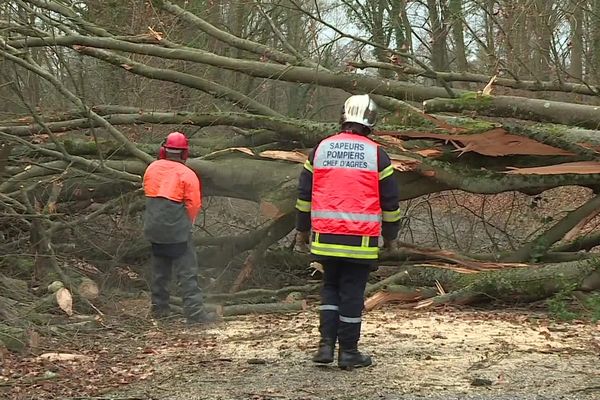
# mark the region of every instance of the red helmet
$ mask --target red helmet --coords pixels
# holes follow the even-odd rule
[[[159,158],[162,159],[166,158],[167,149],[182,150],[181,158],[185,161],[188,157],[189,151],[189,147],[188,140],[184,134],[180,132],[171,132],[163,143],[160,149],[159,154]]]
[[[188,140],[184,134],[180,132],[171,132],[167,137],[165,141],[164,147],[174,149],[188,150]]]

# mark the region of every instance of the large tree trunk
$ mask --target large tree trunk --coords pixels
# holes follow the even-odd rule
[[[597,130],[600,126],[600,116],[597,106],[582,105],[533,99],[526,99],[508,96],[493,96],[479,95],[473,93],[458,99],[431,99],[423,102],[425,112],[431,113],[448,112],[458,113],[469,112],[479,115],[483,115],[523,119],[531,119],[534,114],[536,119],[541,122],[545,122],[582,127]]]
[[[452,34],[454,42],[454,49],[455,47],[454,55],[456,58],[457,71],[462,72],[467,71],[468,67],[465,44],[464,45],[463,22],[463,0],[450,0],[449,5],[450,16],[452,20]]]
[[[463,274],[447,270],[415,266],[390,276],[384,283],[369,290],[368,294],[373,296],[366,301],[371,309],[387,301],[417,302],[417,308],[445,304],[471,304],[487,300],[515,303],[533,301],[548,298],[561,291],[570,292],[576,290],[591,291],[600,289],[600,262],[597,258],[588,260],[569,262],[525,268],[508,268],[497,271],[484,272],[476,274]],[[431,288],[435,290],[438,286],[438,296],[431,297]],[[444,294],[439,294],[440,289],[444,290]],[[385,290],[389,285],[390,291]]]
[[[570,0],[570,9],[572,10],[572,14],[569,20],[571,33],[571,50],[569,72],[574,79],[578,81],[583,80],[583,66],[584,44],[584,31],[583,27],[584,23],[584,12],[583,12],[586,2],[581,0]]]
[[[434,70],[441,71],[448,71],[447,35],[448,33],[441,12],[440,2],[436,0],[427,0],[428,16],[430,31],[431,55],[431,63]]]

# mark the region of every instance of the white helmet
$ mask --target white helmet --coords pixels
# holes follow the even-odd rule
[[[377,118],[377,107],[374,101],[366,94],[364,95],[353,95],[346,100],[342,109],[341,123],[350,122],[354,122],[365,126],[371,128],[375,125]]]

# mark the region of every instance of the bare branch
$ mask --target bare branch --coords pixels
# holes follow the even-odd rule
[[[6,58],[47,80],[62,94],[77,106],[87,115],[109,131],[113,137],[123,144],[132,154],[147,163],[153,161],[152,157],[141,151],[119,131],[113,126],[100,116],[95,113],[84,104],[81,99],[71,92],[55,77],[43,69],[32,60],[24,60],[14,55],[15,50],[6,44],[5,40],[0,38],[0,45],[6,50],[0,50],[0,53]]]
[[[397,64],[369,61],[363,61],[361,62],[350,62],[349,64],[356,68],[362,69],[369,68],[385,69],[392,70],[398,73],[403,74],[422,76],[433,79],[441,78],[449,82],[473,82],[487,84],[491,78],[489,75],[463,72],[444,72],[430,71],[404,64],[399,65]],[[573,93],[596,96],[600,95],[600,87],[586,84],[581,84],[566,82],[549,81],[515,80],[501,77],[495,79],[494,85],[532,91],[551,91]]]

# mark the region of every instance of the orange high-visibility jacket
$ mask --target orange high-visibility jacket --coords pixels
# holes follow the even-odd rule
[[[343,132],[321,141],[314,154],[311,217],[312,230],[317,233],[368,236],[379,236],[381,231],[381,209],[379,192],[378,145],[366,137]]]
[[[201,207],[201,183],[194,171],[180,162],[164,159],[152,162],[148,167],[144,176],[143,184],[146,197],[153,198],[164,198],[175,202],[184,204],[188,215],[193,224]]]

